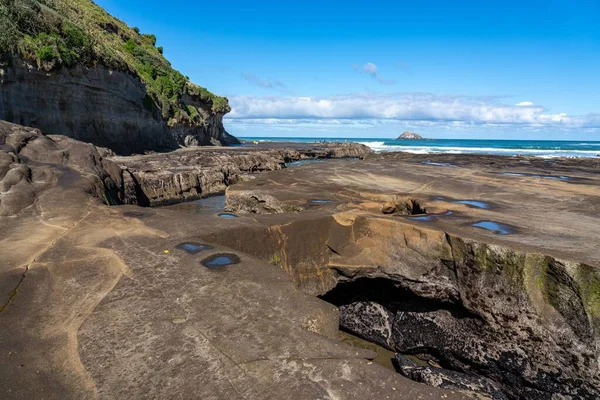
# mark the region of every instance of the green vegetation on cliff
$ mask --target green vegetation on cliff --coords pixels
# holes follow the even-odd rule
[[[184,102],[186,96],[206,104],[204,111],[225,113],[230,111],[227,99],[215,95],[204,88],[195,85],[172,67],[162,54],[162,47],[156,47],[157,37],[152,34],[140,33],[139,28],[132,28],[109,14],[90,0],[0,0],[0,61],[6,61],[16,56],[49,71],[63,67],[73,67],[79,65],[92,66],[98,63],[117,70],[130,71],[146,84],[148,95],[143,104],[150,110],[157,106],[165,120],[171,123],[198,123],[201,119],[197,108]]]

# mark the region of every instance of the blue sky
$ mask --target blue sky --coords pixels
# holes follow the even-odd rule
[[[600,1],[431,1],[423,2],[375,1],[368,2],[307,0],[301,2],[261,1],[194,2],[186,1],[96,0],[111,13],[145,32],[154,33],[172,64],[195,82],[229,98],[234,110],[225,121],[227,130],[238,136],[294,136],[393,137],[405,130],[413,130],[431,137],[460,138],[553,139],[600,139]]]

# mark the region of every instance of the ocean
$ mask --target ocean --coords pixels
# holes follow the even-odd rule
[[[283,138],[261,137],[239,137],[246,141],[303,142],[312,142],[323,140],[330,142],[357,142],[367,145],[377,152],[394,151],[401,151],[419,154],[482,154],[514,156],[519,155],[549,158],[560,157],[600,157],[600,141],[554,141],[532,140],[489,140],[467,139],[439,139],[417,140],[402,140],[367,138],[328,138],[324,139],[312,138],[297,138],[289,137]]]

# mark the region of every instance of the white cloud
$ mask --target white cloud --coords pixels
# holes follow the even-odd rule
[[[578,128],[600,128],[600,114],[591,114],[583,116],[573,116],[562,113],[551,113],[543,107],[531,104],[526,106],[503,104],[498,98],[440,95],[425,93],[401,93],[397,94],[358,94],[323,97],[271,97],[237,96],[230,97],[232,112],[226,116],[230,120],[244,120],[253,123],[289,123],[338,124],[375,123],[389,121],[429,122],[437,125],[453,123],[496,126],[501,125],[525,126],[534,128],[551,127]]]
[[[525,101],[521,102],[515,105],[518,106],[525,107],[534,106],[534,103],[529,101]]]
[[[361,66],[357,64],[354,64],[353,67],[356,71],[370,75],[374,79],[380,83],[384,85],[391,85],[395,84],[395,81],[384,78],[378,73],[378,66],[373,63],[369,62]]]
[[[376,76],[377,72],[377,66],[374,64],[369,62],[363,66],[364,73],[365,72],[371,75],[372,76]]]

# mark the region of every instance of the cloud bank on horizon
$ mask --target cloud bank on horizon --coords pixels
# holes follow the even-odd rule
[[[226,121],[245,130],[251,125],[255,130],[260,126],[262,131],[276,130],[292,132],[294,124],[300,132],[313,130],[335,134],[355,128],[363,130],[369,127],[378,127],[373,133],[386,133],[380,129],[386,126],[394,133],[392,126],[403,124],[408,127],[457,132],[478,129],[493,129],[517,132],[553,130],[568,134],[584,130],[587,134],[600,132],[600,114],[574,115],[553,112],[531,101],[521,101],[515,104],[508,104],[506,96],[469,96],[414,92],[396,93],[363,93],[328,96],[293,96],[293,92],[279,81],[260,78],[253,74],[243,72],[242,77],[249,82],[264,89],[281,92],[279,96],[230,96],[232,112],[226,116]],[[389,80],[380,75],[378,66],[371,61],[361,65],[353,63],[352,68],[358,73],[367,75],[382,85],[394,85],[395,81]],[[406,64],[400,63],[399,68],[409,68]]]
[[[355,94],[320,97],[294,97],[272,96],[267,97],[247,96],[236,96],[230,97],[232,112],[226,116],[228,122],[235,124],[272,125],[282,125],[299,124],[319,126],[327,126],[340,125],[353,126],[375,125],[393,122],[409,123],[414,126],[435,126],[444,128],[465,126],[492,127],[504,127],[518,129],[543,129],[572,130],[578,129],[595,130],[600,129],[600,114],[572,115],[551,112],[544,107],[525,100],[513,105],[505,103],[506,98],[496,97],[481,97],[450,95],[440,95],[429,93],[398,93],[396,94]]]

